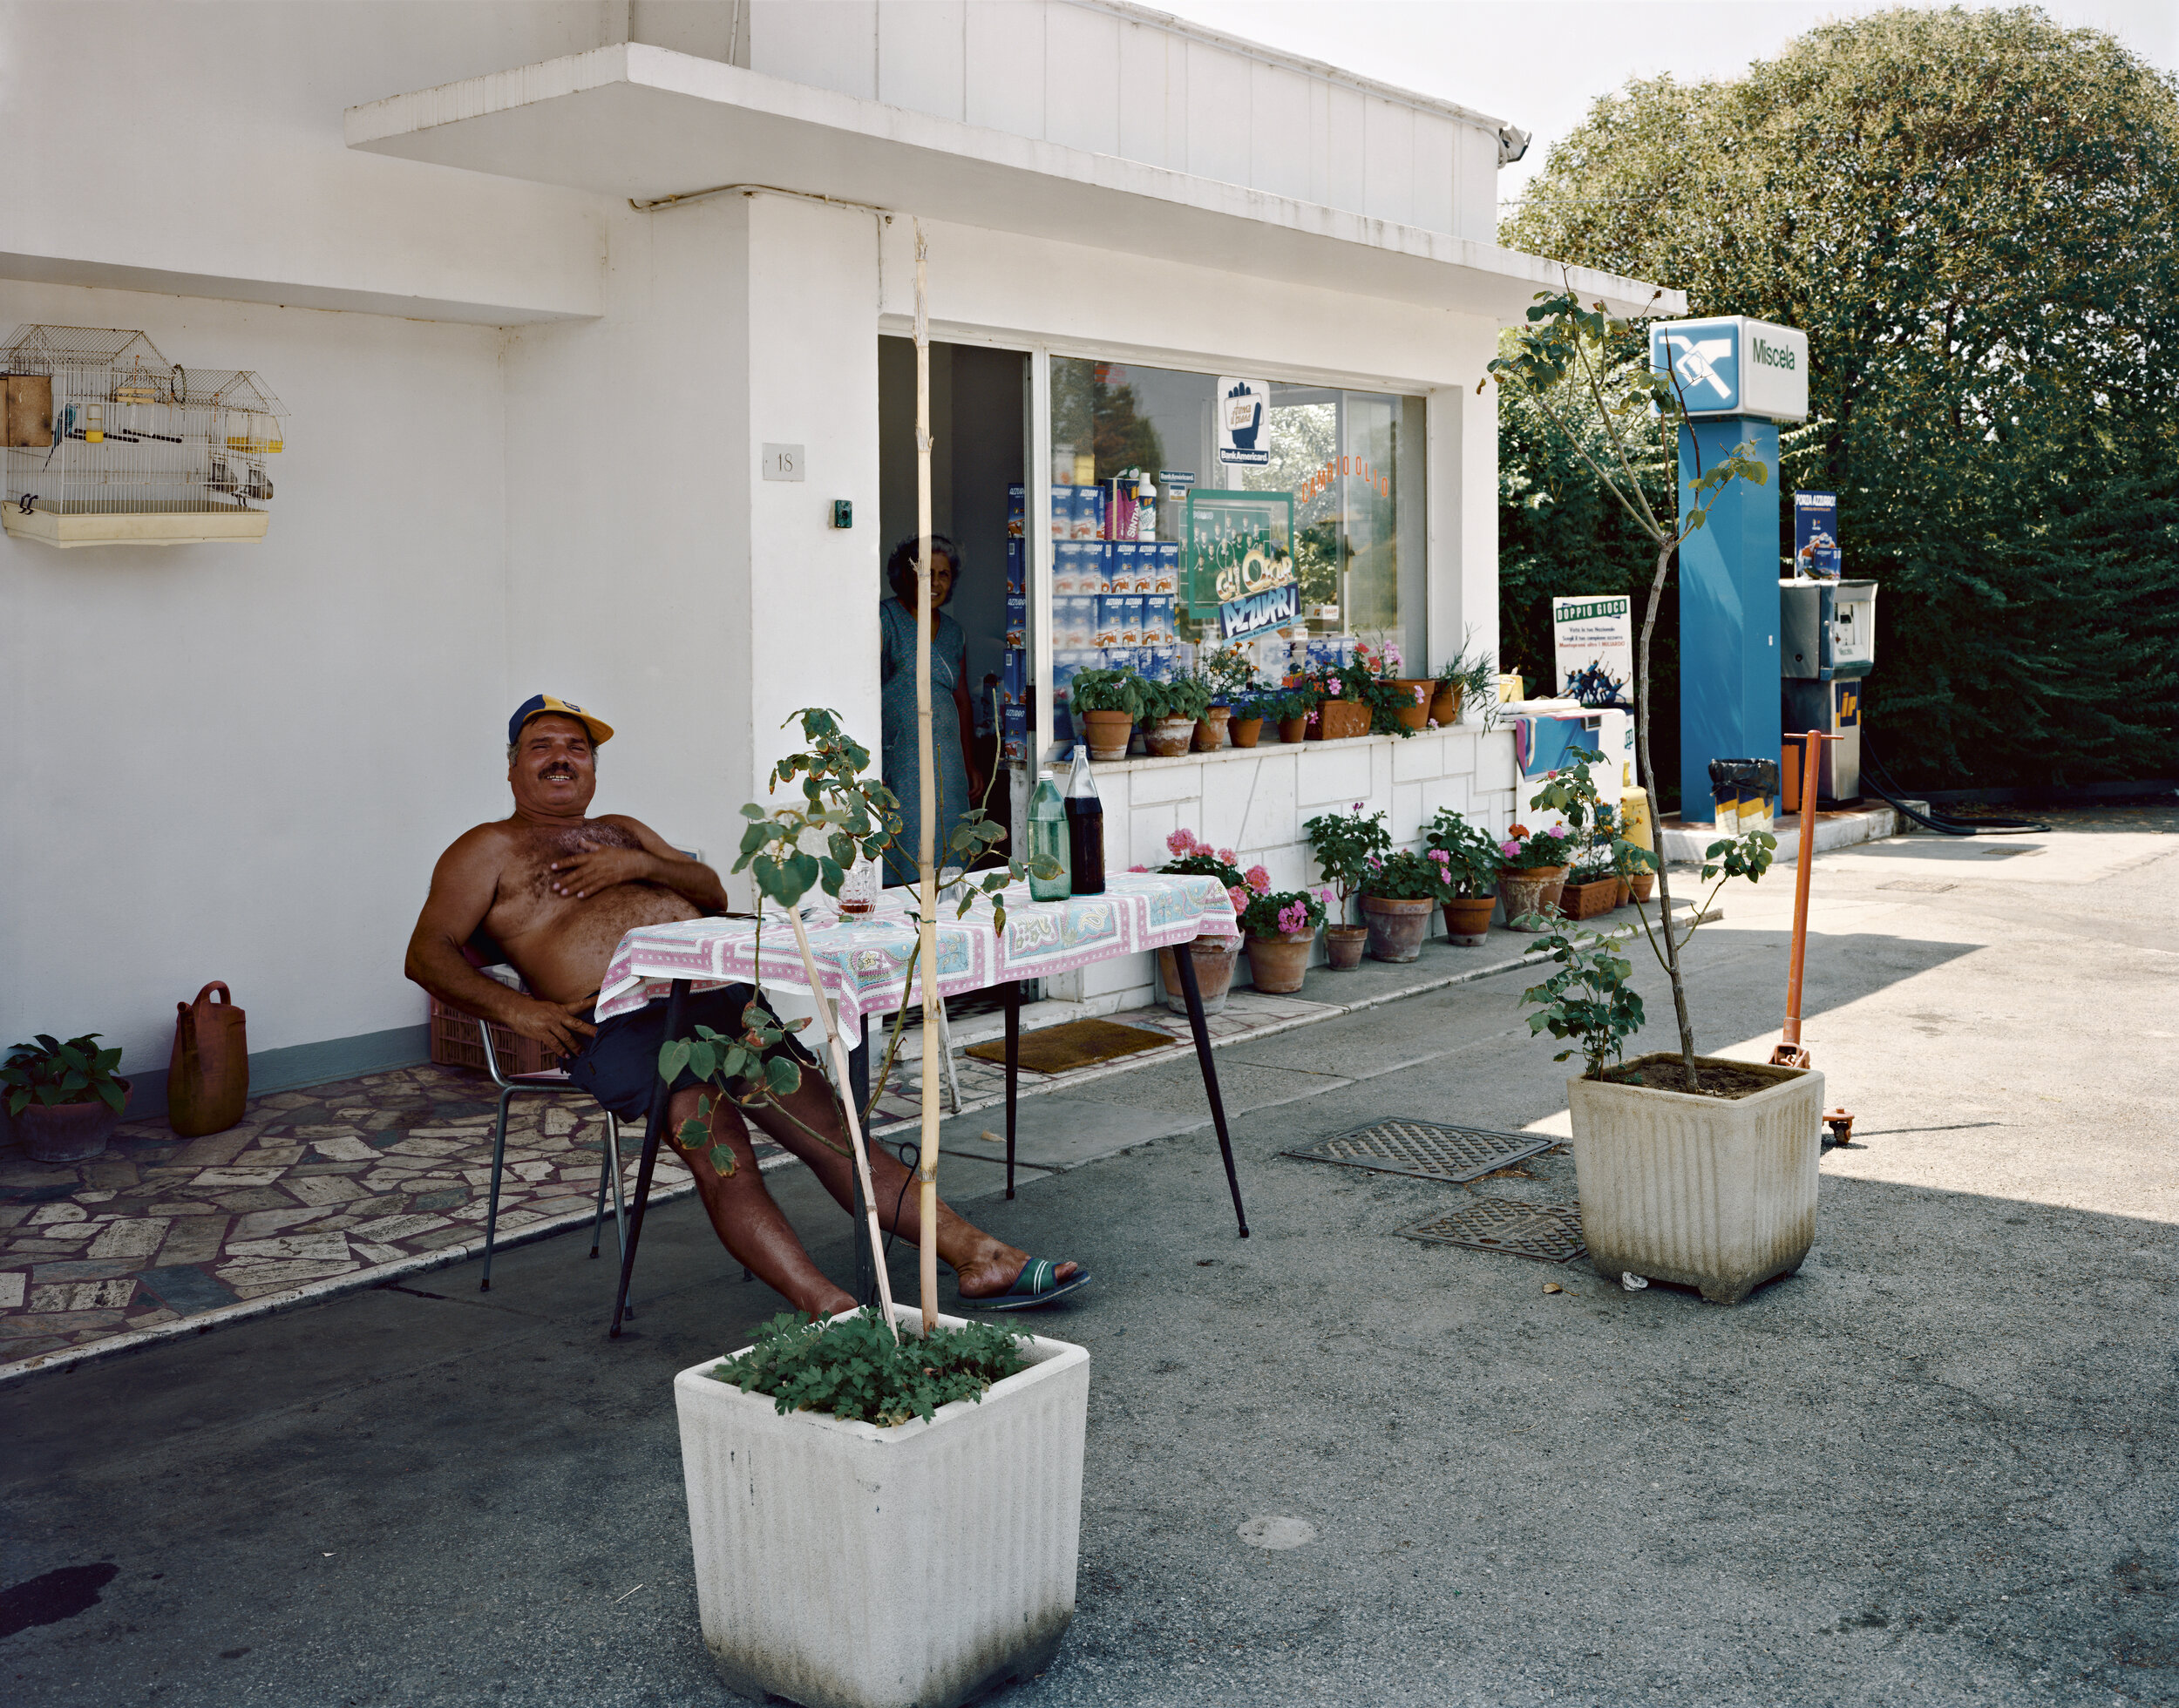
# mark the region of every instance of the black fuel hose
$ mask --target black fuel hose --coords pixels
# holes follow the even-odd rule
[[[1865,729],[1863,735],[1862,779],[1865,786],[1902,814],[1934,833],[1957,837],[2047,833],[2052,828],[2046,823],[2008,817],[1997,817],[1962,820],[1909,805],[1900,798],[1901,790],[1872,749]]]

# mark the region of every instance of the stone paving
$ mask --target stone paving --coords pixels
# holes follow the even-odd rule
[[[123,1122],[103,1156],[78,1164],[38,1163],[17,1147],[0,1149],[0,1379],[99,1348],[193,1330],[482,1252],[497,1095],[480,1072],[424,1065],[254,1099],[238,1126],[202,1138],[180,1139],[159,1119]],[[603,1114],[585,1098],[523,1096],[512,1105],[497,1230],[500,1241],[577,1226],[592,1217],[603,1163]],[[1484,969],[1485,955],[1448,974],[1432,947],[1420,967],[1378,969],[1394,981],[1375,994],[1354,974],[1313,975],[1307,995],[1266,996],[1242,988],[1207,1023],[1214,1045],[1267,1035]],[[1056,1092],[1192,1052],[1186,1017],[1161,1006],[1120,1012],[1111,1020],[1167,1033],[1171,1046],[1059,1075],[1022,1074],[1023,1095]],[[873,1136],[897,1136],[919,1118],[922,1062],[913,1055],[897,1062],[872,1115]],[[955,1052],[963,1111],[1003,1102],[1004,1068]],[[669,1150],[660,1156],[652,1196],[661,1202],[694,1190],[688,1173]],[[643,1130],[641,1122],[622,1125],[623,1176],[632,1190]],[[766,1169],[792,1160],[779,1147],[760,1140],[757,1155]],[[872,1047],[882,1060],[885,1038],[872,1027]]]

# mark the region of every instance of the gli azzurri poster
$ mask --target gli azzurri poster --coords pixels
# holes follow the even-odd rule
[[[1191,615],[1206,624],[1215,620],[1222,640],[1240,639],[1295,622],[1299,610],[1298,576],[1292,552],[1293,500],[1292,493],[1192,489],[1188,493],[1186,518],[1187,596]]]

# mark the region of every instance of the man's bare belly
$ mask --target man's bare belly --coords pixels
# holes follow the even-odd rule
[[[567,1003],[599,990],[614,948],[626,932],[640,926],[700,917],[701,910],[669,888],[645,882],[626,883],[581,898],[556,894],[552,888],[552,860],[596,848],[640,845],[634,837],[616,825],[589,824],[579,830],[524,833],[500,876],[493,905],[485,922],[533,994],[550,1001]]]

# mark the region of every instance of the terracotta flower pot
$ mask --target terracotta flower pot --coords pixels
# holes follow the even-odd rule
[[[102,1156],[122,1115],[98,1098],[90,1101],[45,1106],[32,1102],[10,1121],[32,1160],[49,1162],[74,1162]],[[132,1081],[116,1075],[115,1082],[123,1088],[125,1110]]]
[[[1425,730],[1430,716],[1430,704],[1434,685],[1430,679],[1395,679],[1393,686],[1405,694],[1406,701],[1398,706],[1395,715],[1405,728],[1418,731]]]
[[[1496,906],[1496,896],[1455,899],[1442,904],[1442,912],[1449,940],[1464,946],[1479,946],[1485,941],[1490,919]]]
[[[1328,964],[1333,970],[1352,970],[1357,968],[1370,932],[1366,926],[1339,925],[1326,927],[1326,939]]]
[[[1619,905],[1621,882],[1614,876],[1580,883],[1563,884],[1558,905],[1569,918],[1579,920],[1600,916]]]
[[[1463,692],[1459,686],[1439,682],[1435,685],[1429,712],[1429,719],[1443,729],[1457,722],[1460,714]]]
[[[1078,715],[1092,759],[1099,761],[1113,761],[1125,757],[1133,725],[1130,715],[1124,711],[1087,711]]]
[[[1526,914],[1544,912],[1557,908],[1562,891],[1566,867],[1561,866],[1544,866],[1527,868],[1505,868],[1499,876],[1498,891],[1507,925],[1510,929],[1533,931],[1535,927],[1518,925],[1515,922]]]
[[[1228,725],[1233,747],[1249,749],[1257,746],[1265,722],[1261,717],[1233,718]]]
[[[1319,702],[1319,723],[1309,731],[1309,739],[1337,740],[1365,735],[1370,732],[1371,709],[1367,702],[1350,700],[1329,700]]]
[[[1427,936],[1433,904],[1427,899],[1378,898],[1364,894],[1360,903],[1367,923],[1368,955],[1373,959],[1391,963],[1411,962],[1418,959],[1421,945]]]
[[[1207,709],[1204,716],[1196,722],[1193,737],[1194,749],[1198,751],[1212,751],[1224,747],[1231,714],[1229,707],[1213,706]]]
[[[1249,936],[1246,946],[1255,989],[1262,993],[1291,993],[1301,990],[1315,936],[1314,928],[1304,932],[1271,936]]]
[[[1241,939],[1236,937],[1204,934],[1190,944],[1203,1011],[1207,1015],[1221,1013],[1225,1006]],[[1167,1008],[1177,1013],[1186,1013],[1186,1000],[1180,986],[1172,947],[1158,950],[1162,986]]]
[[[1278,721],[1277,727],[1280,741],[1283,743],[1300,743],[1311,735],[1307,715]]]
[[[1196,723],[1191,717],[1163,717],[1145,727],[1144,733],[1147,749],[1151,756],[1170,757],[1186,755],[1195,737]]]
[[[1627,881],[1633,901],[1645,903],[1651,899],[1655,888],[1656,878],[1654,872],[1646,872],[1631,877]]]

